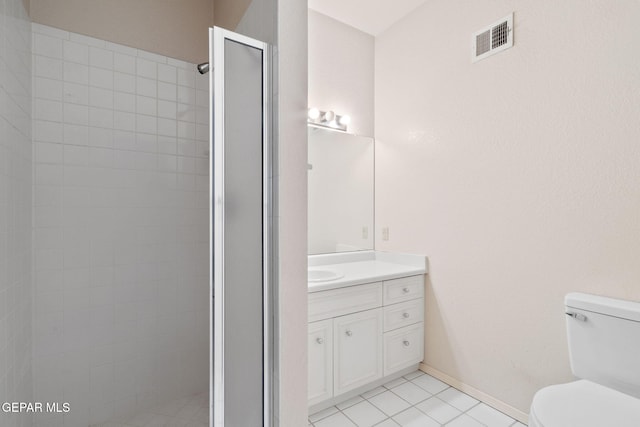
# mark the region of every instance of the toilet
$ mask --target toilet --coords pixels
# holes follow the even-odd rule
[[[565,298],[565,306],[568,342],[572,372],[579,380],[565,384],[553,385],[539,390],[533,398],[529,418],[529,427],[640,427],[640,303],[620,300],[581,293],[570,293]]]

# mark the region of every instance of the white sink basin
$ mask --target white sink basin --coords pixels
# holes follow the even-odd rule
[[[331,270],[308,270],[308,282],[323,282],[336,280],[344,277],[344,274]]]

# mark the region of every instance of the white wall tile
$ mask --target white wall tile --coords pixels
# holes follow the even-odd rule
[[[136,94],[136,83],[135,76],[129,74],[118,72],[114,72],[114,88],[116,91],[123,92],[131,94]]]
[[[140,133],[144,133],[157,134],[157,117],[148,116],[137,114],[136,117],[136,131]]]
[[[158,152],[166,154],[176,154],[177,140],[175,137],[158,136]]]
[[[35,142],[34,145],[35,161],[39,163],[47,163],[58,164],[62,163],[63,157],[63,144],[55,144],[43,142]]]
[[[177,102],[184,104],[195,104],[196,98],[196,92],[195,88],[191,88],[183,86],[178,86],[177,91]]]
[[[177,137],[177,121],[172,119],[158,118],[157,127],[157,131],[158,135],[173,137]]]
[[[114,92],[111,90],[94,87],[89,87],[89,105],[93,107],[97,107],[109,109],[114,109]]]
[[[192,123],[196,122],[196,112],[195,108],[191,105],[179,103],[178,106],[177,116],[178,120],[188,122],[192,122]]]
[[[157,102],[158,116],[161,117],[171,119],[176,119],[177,115],[177,104],[171,101],[161,100],[159,99]]]
[[[64,111],[64,123],[80,125],[87,125],[89,118],[89,108],[84,105],[73,104],[69,103],[65,103],[63,111]]]
[[[34,120],[33,137],[35,141],[48,142],[54,142],[61,143],[63,140],[63,128],[61,123],[50,122],[48,121]]]
[[[94,87],[95,87],[113,90],[114,86],[114,75],[113,71],[94,67],[93,66],[89,68],[89,84]]]
[[[82,85],[88,85],[89,81],[89,67],[85,65],[69,62],[64,62],[64,81]]]
[[[114,71],[135,75],[136,73],[136,57],[121,53],[114,53]]]
[[[177,70],[174,66],[162,64],[158,64],[158,80],[164,82],[175,84],[177,84]]]
[[[62,103],[58,101],[53,101],[41,99],[34,99],[34,119],[49,121],[60,122],[62,121]]]
[[[154,153],[157,152],[157,139],[156,135],[147,134],[141,133],[136,134],[136,147],[135,147],[137,151],[146,152],[150,152]]]
[[[136,101],[136,111],[138,114],[142,114],[146,115],[155,116],[158,114],[157,107],[157,98],[153,97],[137,96]]]
[[[37,55],[45,56],[55,58],[62,58],[63,50],[63,40],[53,37],[46,35],[35,33],[33,36],[33,53]]]
[[[195,84],[196,82],[195,77],[196,69],[187,69],[179,68],[177,71],[177,81],[178,85],[184,86],[192,88],[195,88]]]
[[[143,77],[151,79],[157,79],[157,63],[149,60],[138,57],[136,61],[136,71],[137,75]]]
[[[157,97],[157,84],[155,80],[142,77],[136,77],[136,84],[137,94],[150,97]]]
[[[36,77],[42,77],[52,79],[61,80],[63,77],[63,63],[61,60],[42,56],[34,56],[33,67],[34,73]]]
[[[88,126],[71,124],[64,124],[64,143],[72,145],[87,145],[88,139]]]
[[[58,101],[62,101],[62,91],[63,85],[62,81],[38,77],[34,77],[34,88],[33,86],[34,94],[34,99],[37,93],[37,98]]]
[[[136,115],[131,113],[116,111],[114,113],[114,129],[126,131],[135,131]]]
[[[83,146],[74,145],[70,145],[64,144],[64,165],[88,165],[88,148]]]
[[[88,105],[89,101],[89,87],[83,84],[78,84],[70,82],[64,82],[63,87],[64,101],[68,103]]]
[[[177,121],[177,133],[179,138],[191,139],[195,139],[196,133],[196,127],[194,123],[185,122],[181,121]]]
[[[114,70],[114,55],[113,51],[105,49],[91,46],[89,49],[89,65],[92,67],[105,68],[103,69]]]
[[[126,149],[132,150],[135,145],[136,136],[134,132],[121,130],[114,130],[114,149],[121,149],[128,150]],[[114,128],[117,129],[117,127],[114,123]]]
[[[85,65],[89,65],[89,53],[88,46],[83,44],[65,40],[63,44],[63,57],[65,61],[77,63]]]
[[[162,100],[173,101],[177,101],[177,85],[164,82],[158,82],[157,88],[158,90],[157,97]]]
[[[114,111],[110,109],[101,108],[93,107],[89,107],[89,124],[91,127],[108,128],[113,128],[114,124]]]
[[[88,145],[93,147],[112,148],[114,139],[114,130],[109,128],[105,128],[89,127],[89,138]]]
[[[132,112],[132,113],[136,111],[136,98],[134,94],[128,93],[114,92],[114,109],[120,111],[128,112]]]

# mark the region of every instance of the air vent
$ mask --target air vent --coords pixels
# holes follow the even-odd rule
[[[472,35],[472,63],[480,60],[513,46],[513,13],[506,17],[478,31]]]

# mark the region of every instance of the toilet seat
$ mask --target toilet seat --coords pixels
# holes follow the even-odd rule
[[[640,426],[640,400],[631,396],[586,380],[581,380],[570,383],[550,386],[538,391],[534,397],[531,407],[529,422],[529,427],[636,427]]]

